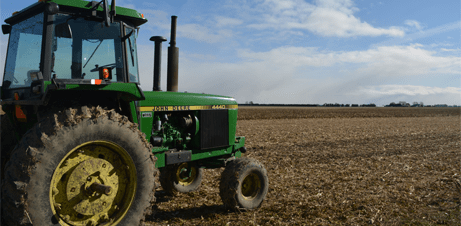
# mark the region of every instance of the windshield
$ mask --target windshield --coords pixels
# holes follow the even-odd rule
[[[8,54],[6,61],[4,77],[4,87],[14,88],[30,86],[32,81],[30,73],[39,71],[40,67],[40,63],[43,28],[43,13],[37,15],[16,24],[12,26],[12,28],[9,39]]]
[[[110,27],[106,27],[100,22],[86,20],[82,18],[74,18],[68,15],[61,15],[59,14],[55,16],[55,26],[53,42],[52,67],[52,75],[56,74],[56,78],[61,79],[99,79],[99,67],[110,67],[112,71],[112,81],[123,81],[123,57],[121,33],[121,27],[119,22],[110,23]]]

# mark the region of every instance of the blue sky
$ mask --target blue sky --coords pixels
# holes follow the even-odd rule
[[[308,104],[339,103],[373,103],[380,105],[401,101],[420,102],[427,104],[461,104],[461,20],[460,0],[421,1],[413,0],[399,1],[395,0],[377,1],[353,0],[226,0],[219,1],[178,0],[165,1],[117,0],[117,5],[136,9],[150,21],[141,27],[138,39],[138,51],[142,90],[152,90],[153,43],[149,41],[150,36],[160,35],[169,39],[170,15],[178,15],[177,45],[180,49],[179,72],[179,91],[209,93],[232,96],[239,102]],[[6,19],[11,13],[35,2],[23,0],[9,1],[1,0],[0,7],[2,20]],[[162,88],[166,90],[166,49],[168,45],[164,43],[162,63]],[[6,52],[6,36],[1,36],[2,63]]]

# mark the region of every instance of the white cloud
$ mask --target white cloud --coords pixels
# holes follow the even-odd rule
[[[240,25],[243,23],[243,20],[227,17],[220,16],[216,16],[216,22],[217,22],[216,26],[219,27],[235,26]]]
[[[179,21],[177,25],[177,37],[187,38],[201,42],[210,43],[225,42],[234,36],[235,32],[229,28],[242,24],[243,20],[227,17],[219,16],[215,16],[215,23],[204,23],[200,21],[196,23],[184,22]],[[165,37],[169,36],[171,24],[170,16],[166,12],[159,10],[154,10],[144,9],[143,12],[145,16],[148,20],[147,24],[141,28],[149,30],[157,34],[159,29],[163,31]]]
[[[414,20],[406,20],[404,23],[409,26],[411,27],[415,27],[416,29],[421,30],[422,28],[422,26],[418,21]]]
[[[460,85],[461,78],[457,75],[461,74],[459,64],[461,57],[453,56],[438,56],[437,52],[425,50],[425,46],[418,44],[408,46],[394,46],[382,47],[361,51],[320,51],[316,48],[285,46],[262,52],[257,52],[247,49],[238,50],[238,60],[233,63],[212,62],[199,59],[196,55],[184,53],[180,54],[179,87],[180,91],[213,93],[235,97],[239,102],[252,101],[259,103],[360,103],[375,103],[380,105],[402,100],[409,102],[416,101],[422,101],[426,104],[444,103],[449,104],[461,104],[460,88],[452,88]],[[445,78],[438,86],[419,86],[411,85],[423,78],[435,80],[439,78]],[[152,64],[150,59],[147,66],[139,68],[147,68],[145,74],[151,76]],[[147,84],[148,88],[142,89],[151,90],[151,79]]]
[[[177,29],[178,31],[178,37],[183,37],[196,40],[202,42],[211,43],[215,43],[224,41],[227,39],[232,37],[234,33],[231,30],[227,29],[220,29],[215,31],[203,25],[197,24],[185,24],[181,25],[178,25]]]
[[[410,33],[406,35],[403,37],[396,37],[385,41],[380,43],[374,44],[374,46],[383,46],[400,45],[404,43],[408,43],[415,42],[416,40],[425,38],[429,37],[443,33],[448,32],[455,30],[459,30],[461,26],[461,21],[457,21],[445,24],[439,26],[424,30],[424,29],[414,33]],[[434,45],[438,45],[440,44],[436,44]]]
[[[431,105],[436,104],[461,105],[461,88],[457,87],[447,87],[443,88],[439,87],[417,86],[411,85],[381,85],[377,86],[360,87],[355,94],[358,96],[367,96],[371,100],[378,100],[380,103],[380,105],[404,100],[409,103],[415,102],[424,102],[424,104],[429,104]]]
[[[461,73],[459,66],[460,57],[449,56],[445,57],[436,56],[436,52],[425,50],[422,45],[418,44],[407,46],[384,46],[363,51],[337,51],[323,52],[311,47],[294,47],[288,46],[273,49],[267,52],[255,52],[248,50],[239,50],[239,56],[247,61],[251,61],[270,62],[274,64],[287,65],[293,67],[311,66],[318,67],[325,67],[332,66],[336,64],[364,64],[359,69],[364,73],[368,73],[376,75],[397,76],[407,76],[427,74],[446,73]]]
[[[444,52],[453,52],[460,51],[459,47],[458,49],[451,49],[441,48],[440,50]]]
[[[308,3],[303,0],[285,0],[281,1],[271,0],[266,0],[256,8],[262,13],[261,21],[248,25],[250,28],[259,29],[301,29],[308,30],[322,36],[346,37],[367,36],[379,36],[383,35],[392,36],[402,36],[405,34],[403,30],[397,27],[383,28],[376,28],[366,22],[363,22],[358,18],[353,15],[358,9],[354,7],[352,0],[317,0],[315,5]]]
[[[445,94],[451,94],[460,95],[461,99],[461,87],[447,87],[443,88],[439,87],[417,86],[411,85],[382,85],[380,86],[371,86],[365,87],[357,92],[362,93],[368,95],[406,95],[413,96],[420,95]]]

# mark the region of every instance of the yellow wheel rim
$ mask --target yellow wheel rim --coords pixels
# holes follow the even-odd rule
[[[176,171],[176,179],[180,185],[185,186],[187,186],[193,183],[195,180],[197,176],[197,171],[196,167],[192,166],[191,165],[190,174],[187,170],[188,166],[188,163],[181,163],[183,164],[179,165]]]
[[[255,198],[259,191],[261,187],[261,182],[257,174],[253,173],[251,173],[244,178],[241,189],[243,197],[248,200]]]
[[[77,146],[66,155],[55,170],[51,181],[50,194],[50,204],[55,217],[61,225],[115,225],[121,221],[130,207],[135,195],[137,181],[136,180],[136,169],[133,161],[127,152],[120,146],[114,143],[106,141],[92,141]]]

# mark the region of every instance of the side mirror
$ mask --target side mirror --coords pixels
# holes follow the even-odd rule
[[[3,34],[10,34],[12,29],[11,25],[5,24],[3,25],[2,26],[2,30]]]
[[[62,23],[55,26],[55,36],[57,37],[72,38],[72,33],[70,25],[66,22],[67,23]]]

